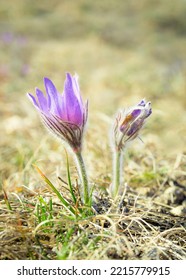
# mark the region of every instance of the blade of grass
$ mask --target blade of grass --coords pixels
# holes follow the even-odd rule
[[[69,164],[68,155],[66,149],[64,149],[65,151],[66,156],[67,170],[67,175],[68,183],[70,190],[71,195],[74,202],[76,205],[77,200],[74,193],[71,180],[70,171]]]
[[[66,260],[69,254],[69,247],[71,246],[70,239],[73,234],[75,229],[74,228],[73,226],[72,228],[71,228],[66,232],[66,236],[64,237],[64,241],[62,243],[63,245],[61,251],[59,253],[59,259],[62,260]]]
[[[76,212],[74,208],[71,206],[70,205],[66,199],[62,197],[62,195],[60,193],[51,182],[35,164],[33,165],[37,171],[47,184],[57,196],[62,203],[66,210],[70,212],[72,214],[76,216]]]
[[[8,210],[12,211],[12,208],[9,201],[6,191],[3,189],[4,197],[5,202],[8,209]]]
[[[50,219],[54,218],[53,217],[53,205],[52,198],[50,198],[49,203],[49,209]]]
[[[40,207],[39,204],[37,204],[36,209],[36,215],[38,219],[38,222],[41,223],[40,211]]]

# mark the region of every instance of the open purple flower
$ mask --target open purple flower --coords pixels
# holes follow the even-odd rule
[[[88,103],[83,103],[78,83],[78,79],[77,75],[72,76],[67,72],[66,79],[64,85],[64,90],[62,95],[57,90],[52,81],[47,78],[44,78],[44,83],[46,91],[46,97],[40,89],[36,88],[36,92],[37,100],[32,94],[27,94],[39,112],[47,128],[60,138],[68,143],[75,152],[81,149],[83,132],[87,120],[88,108]]]
[[[151,106],[151,102],[146,102],[144,98],[143,100],[142,100],[135,106],[131,107],[127,109],[122,112],[119,112],[116,118],[115,124],[114,127],[114,138],[115,146],[118,150],[122,150],[126,145],[128,142],[138,137],[140,130],[143,126],[146,118],[148,118],[152,112]]]

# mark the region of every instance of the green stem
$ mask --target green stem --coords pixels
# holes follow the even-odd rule
[[[84,162],[82,156],[81,152],[77,151],[79,152],[75,152],[76,160],[79,174],[81,182],[83,189],[82,191],[81,189],[81,196],[83,196],[83,201],[85,205],[90,206],[91,201],[90,200],[89,188],[88,183],[88,179]]]
[[[118,150],[116,150],[114,151],[113,168],[113,180],[111,188],[111,194],[114,199],[117,195],[118,195],[121,184],[121,179],[122,163],[122,159],[123,155],[122,151]]]

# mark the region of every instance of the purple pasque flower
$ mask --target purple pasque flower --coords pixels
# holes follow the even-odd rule
[[[121,112],[120,111],[116,117],[116,118],[114,126],[114,134],[113,132],[115,146],[117,150],[121,150],[125,147],[127,143],[133,140],[137,137],[138,137],[139,133],[145,122],[146,118],[148,118],[152,112],[151,106],[151,102],[146,102],[144,98],[143,100],[142,100],[135,106],[128,108],[125,110]]]
[[[28,96],[31,100],[39,112],[45,125],[47,126],[47,128],[60,138],[68,143],[74,151],[78,151],[81,149],[83,132],[87,120],[88,110],[88,103],[83,103],[79,88],[78,79],[77,75],[73,76],[67,72],[66,77],[66,81],[65,79],[63,94],[59,93],[54,85],[50,79],[44,77],[44,83],[46,91],[46,97],[40,89],[36,88],[36,93],[37,99],[32,95],[28,92]]]

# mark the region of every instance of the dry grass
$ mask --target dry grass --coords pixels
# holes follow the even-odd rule
[[[1,22],[0,29],[0,101],[1,115],[0,160],[1,182],[6,194],[1,193],[0,216],[0,229],[1,259],[186,259],[186,253],[186,192],[185,115],[186,100],[185,95],[186,83],[185,78],[186,68],[185,64],[186,58],[185,50],[186,36],[185,12],[186,7],[184,1],[135,1],[109,1],[61,1],[52,1],[38,2],[33,5],[32,1],[14,1],[16,7],[11,7],[7,0],[1,4],[0,13]],[[63,208],[53,193],[48,189],[31,165],[35,162],[40,167],[60,191],[65,192],[59,177],[66,181],[66,162],[63,147],[57,139],[51,137],[42,126],[38,116],[27,99],[25,93],[34,91],[35,85],[43,90],[42,77],[49,76],[58,88],[62,90],[65,71],[76,72],[80,75],[80,83],[84,98],[89,98],[89,121],[84,141],[84,157],[87,165],[91,183],[96,189],[95,193],[97,200],[95,207],[97,211],[94,216],[78,221],[69,221]],[[106,190],[111,182],[112,166],[112,157],[108,138],[112,117],[118,108],[134,104],[144,97],[152,102],[153,113],[147,124],[142,136],[144,144],[137,140],[132,144],[125,157],[125,196],[116,202],[109,200]],[[71,159],[71,174],[74,184],[78,174]],[[7,30],[11,35],[8,42],[6,35]]]

